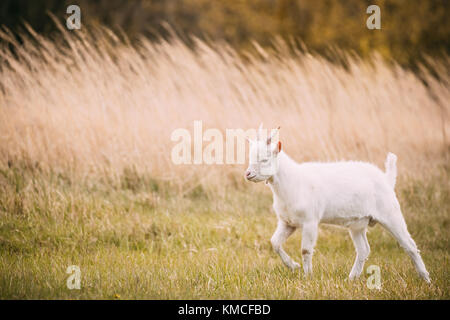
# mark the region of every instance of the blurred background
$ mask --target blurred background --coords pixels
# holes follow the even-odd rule
[[[205,128],[253,128],[263,122],[269,127],[283,126],[282,134],[288,152],[299,160],[355,158],[382,162],[388,149],[397,153],[411,173],[423,172],[447,162],[449,151],[447,137],[450,64],[450,7],[445,0],[336,1],[328,0],[216,0],[139,0],[127,1],[5,0],[0,3],[0,103],[5,107],[0,109],[0,160],[3,164],[28,158],[48,170],[64,169],[73,172],[108,172],[120,176],[127,167],[185,185],[197,184],[212,185],[204,180],[215,172],[214,182],[222,181],[224,168],[220,166],[177,166],[170,161],[173,129],[192,127],[193,121],[202,120]],[[81,30],[66,29],[67,7],[75,3],[81,8]],[[380,7],[381,29],[368,30],[366,23],[369,16],[367,9],[373,3]],[[225,170],[237,179],[241,177],[242,166],[227,165]],[[185,172],[197,173],[187,179]]]
[[[132,40],[142,34],[152,39],[159,35],[168,36],[164,23],[168,23],[180,37],[189,42],[188,36],[194,36],[202,39],[225,40],[237,49],[252,50],[251,42],[255,41],[264,46],[270,46],[275,36],[279,36],[289,41],[290,45],[306,45],[309,50],[331,57],[336,57],[329,53],[335,47],[354,51],[364,57],[369,56],[375,48],[384,58],[393,58],[403,66],[414,67],[427,55],[440,56],[450,51],[450,8],[448,0],[320,0],[214,0],[134,0],[130,1],[112,0],[81,0],[77,1],[57,0],[2,0],[0,4],[0,23],[14,31],[22,29],[25,20],[40,34],[49,34],[57,28],[46,12],[51,12],[63,22],[66,15],[65,10],[69,4],[78,4],[82,10],[82,22],[83,26],[100,24],[116,30],[122,29]],[[368,16],[365,9],[372,4],[380,6],[382,31],[365,29],[365,23]]]

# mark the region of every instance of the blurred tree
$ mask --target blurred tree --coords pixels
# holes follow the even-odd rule
[[[18,33],[26,20],[36,31],[49,34],[56,28],[46,12],[53,12],[63,22],[66,17],[65,10],[69,4],[78,4],[82,11],[82,25],[103,24],[114,29],[120,28],[126,32],[131,39],[142,34],[153,39],[160,35],[167,36],[167,31],[161,23],[167,22],[185,40],[187,35],[194,35],[201,38],[228,40],[234,47],[248,49],[251,45],[251,41],[256,41],[265,46],[270,45],[275,35],[288,39],[292,37],[303,43],[311,50],[326,54],[330,46],[354,51],[364,57],[370,55],[375,49],[386,57],[395,59],[403,65],[412,66],[425,55],[437,56],[450,53],[450,8],[448,0],[256,0],[117,0],[80,0],[76,1],[60,0],[1,0],[0,5],[0,23]],[[370,30],[366,28],[366,8],[373,3],[381,7],[381,30]]]

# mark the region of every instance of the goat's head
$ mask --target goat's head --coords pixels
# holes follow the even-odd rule
[[[281,143],[278,139],[278,134],[280,127],[272,131],[270,135],[264,134],[266,133],[263,129],[261,124],[257,133],[257,139],[254,141],[248,139],[250,145],[249,148],[249,165],[245,173],[245,177],[248,181],[257,182],[268,180],[278,171],[278,155],[281,150]]]

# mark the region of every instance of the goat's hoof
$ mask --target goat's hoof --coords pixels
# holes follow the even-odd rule
[[[421,273],[421,277],[429,284],[431,284],[431,280],[428,273]]]
[[[359,279],[359,275],[349,275],[348,279],[350,280],[348,281],[354,281],[358,279]]]
[[[296,262],[293,262],[291,266],[290,265],[290,269],[294,271],[300,268],[300,264]]]

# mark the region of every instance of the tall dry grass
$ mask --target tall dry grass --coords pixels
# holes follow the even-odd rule
[[[443,163],[449,146],[445,136],[449,126],[450,76],[444,62],[434,62],[440,81],[435,80],[427,70],[421,71],[427,85],[415,74],[391,62],[384,61],[375,55],[371,61],[363,61],[347,54],[340,53],[347,61],[348,69],[310,53],[289,51],[282,42],[277,42],[275,51],[266,51],[258,47],[255,54],[241,55],[224,43],[206,43],[196,39],[194,51],[176,37],[154,43],[142,38],[135,46],[120,39],[109,30],[101,28],[86,28],[81,32],[69,32],[62,29],[54,42],[30,31],[32,36],[23,36],[23,43],[19,43],[7,32],[1,32],[4,44],[0,50],[0,162],[3,166],[12,161],[27,160],[43,169],[62,170],[82,175],[105,174],[119,175],[125,168],[132,167],[158,178],[184,182],[200,176],[208,181],[223,182],[223,176],[241,173],[244,165],[205,166],[173,165],[170,156],[174,143],[169,138],[175,128],[186,128],[192,132],[194,120],[202,120],[204,128],[255,128],[261,121],[268,127],[282,126],[281,137],[285,150],[298,161],[314,160],[356,159],[374,161],[380,165],[390,150],[399,156],[399,165],[403,173],[420,174]]]

